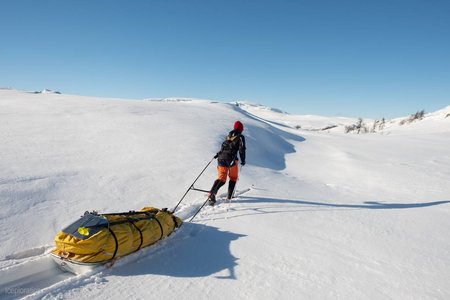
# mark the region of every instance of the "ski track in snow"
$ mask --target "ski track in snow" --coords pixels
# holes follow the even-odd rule
[[[31,299],[38,299],[45,295],[56,295],[60,289],[75,288],[90,282],[100,283],[104,274],[108,272],[108,267],[101,265],[86,273],[77,275],[61,270],[53,260],[49,254],[53,246],[43,246],[26,250],[6,256],[0,263],[0,299],[7,300],[20,298]],[[187,205],[180,205],[180,209],[176,213],[183,221],[183,225],[171,235],[155,244],[142,249],[135,253],[122,257],[115,261],[111,268],[120,268],[121,266],[130,264],[149,259],[151,255],[170,248],[168,240],[175,239],[179,240],[191,237],[197,235],[200,231],[191,229],[185,230],[186,226],[184,223],[189,222],[192,217],[202,205],[202,203]],[[205,205],[202,210],[193,221],[203,224],[216,219],[215,214],[221,214],[228,210],[231,203],[225,200],[226,192],[218,196],[216,206],[211,206]],[[235,197],[232,201],[237,204],[239,196],[251,190],[251,188],[235,191]]]
[[[374,134],[343,134],[344,126],[355,122],[351,119],[288,115],[275,110],[204,101],[155,101],[110,100],[75,96],[46,94],[34,95],[21,92],[0,90],[1,123],[0,130],[0,203],[3,209],[0,215],[1,228],[7,228],[0,237],[0,299],[14,299],[24,297],[29,299],[132,298],[147,299],[158,293],[169,299],[450,299],[449,268],[450,189],[448,183],[450,176],[449,135],[450,107],[427,115],[423,120],[401,126],[398,120],[388,121],[384,130]],[[49,257],[52,239],[58,230],[85,210],[110,211],[125,211],[146,206],[171,207],[217,150],[233,122],[238,119],[244,122],[247,145],[247,164],[240,176],[239,187],[252,186],[252,192],[230,203],[223,201],[213,207],[205,206],[192,223],[187,223],[207,198],[193,192],[175,213],[186,222],[175,233],[156,244],[117,260],[111,268],[99,267],[82,275],[61,272]],[[210,186],[217,171],[211,166],[198,181],[200,187]],[[315,130],[333,124],[338,126],[324,132]]]

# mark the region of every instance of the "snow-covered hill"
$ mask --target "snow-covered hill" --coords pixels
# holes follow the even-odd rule
[[[329,132],[330,127],[334,131],[343,131],[343,127],[350,125],[356,122],[356,119],[352,118],[338,117],[329,117],[310,115],[295,115],[284,112],[278,109],[271,108],[260,105],[253,104],[245,102],[237,103],[240,107],[249,113],[259,117],[260,118],[276,124],[298,129],[313,131],[325,131]]]
[[[445,299],[449,299],[450,229],[450,126],[449,107],[428,115],[422,120],[401,126],[395,122],[387,124],[384,134],[353,135],[339,130],[320,132],[308,130],[336,124],[342,127],[353,123],[354,119],[291,115],[275,110],[256,106],[191,99],[177,99],[182,101],[144,101],[94,98],[46,93],[33,94],[12,90],[0,90],[0,228],[0,296],[6,299],[26,296],[30,298],[149,298],[176,299]],[[77,276],[60,273],[46,258],[56,232],[88,210],[106,212],[138,209],[148,205],[173,208],[192,182],[217,151],[223,138],[237,119],[244,123],[248,150],[247,164],[241,171],[238,189],[251,188],[228,207],[224,204],[203,210],[194,223],[187,223],[175,234],[161,243],[120,260],[111,268]],[[186,220],[205,199],[203,194],[192,191],[177,212]],[[215,168],[212,164],[195,185],[208,190],[215,178]]]
[[[358,122],[358,118],[334,117],[329,117],[310,115],[293,115],[280,110],[267,107],[260,105],[243,102],[237,104],[243,109],[249,113],[272,123],[289,127],[305,131],[316,131],[340,133],[346,132],[346,127],[350,126]],[[442,130],[446,131],[450,116],[450,106],[435,112],[424,114],[423,118],[411,121],[411,116],[398,118],[391,120],[385,120],[382,118],[376,120],[370,119],[362,119],[362,125],[367,129],[367,133],[372,133],[389,134],[393,131],[402,130],[397,127],[405,125],[414,125],[412,130],[409,128],[406,130],[412,132],[417,129],[424,128],[425,132],[432,131],[438,131]]]

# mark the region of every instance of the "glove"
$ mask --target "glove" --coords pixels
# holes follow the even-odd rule
[[[247,163],[244,161],[243,161],[241,162],[241,166],[243,166]]]
[[[217,159],[218,157],[218,152],[214,157],[214,159]]]

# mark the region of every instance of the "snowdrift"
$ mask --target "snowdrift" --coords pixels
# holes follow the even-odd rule
[[[167,299],[233,298],[240,299],[449,299],[450,252],[450,154],[450,109],[428,115],[423,120],[402,126],[388,122],[382,134],[346,135],[342,129],[348,121],[315,116],[297,116],[209,101],[146,101],[111,99],[52,94],[38,94],[0,89],[0,204],[2,208],[0,215],[0,299],[54,299],[151,298],[161,294]],[[126,211],[147,206],[172,207],[213,155],[236,120],[244,123],[248,152],[247,163],[240,175],[238,190],[251,186],[250,191],[232,203],[204,209],[194,223],[185,224],[168,238],[117,260],[111,269],[102,268],[76,276],[59,270],[50,255],[55,234],[80,216],[86,209],[101,211]],[[175,213],[184,220],[189,219],[205,200],[203,194],[191,193]],[[210,188],[217,171],[212,165],[198,181],[198,188]],[[343,124],[327,132],[313,130],[330,124]],[[138,248],[139,236],[135,237],[134,249]],[[99,263],[79,262],[84,266]]]
[[[85,263],[92,265],[106,263],[116,258],[124,256],[139,250],[144,247],[151,245],[171,234],[175,229],[181,226],[182,221],[166,209],[161,210],[151,207],[146,207],[137,212],[133,211],[122,213],[99,214],[95,212],[87,212],[79,219],[58,233],[55,238],[56,249],[51,252],[56,262],[68,270],[78,274],[73,268],[66,268],[69,263],[81,265]]]

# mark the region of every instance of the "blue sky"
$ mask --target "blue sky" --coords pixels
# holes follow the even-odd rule
[[[450,1],[444,0],[403,1],[389,0],[322,1],[208,0],[123,1],[69,0],[40,1],[2,0],[0,4],[0,86],[29,90],[55,89],[64,93],[91,96],[132,98],[167,97],[192,97],[224,101],[246,100],[281,109],[291,113],[381,118],[399,117],[424,109],[428,112],[450,105]]]

